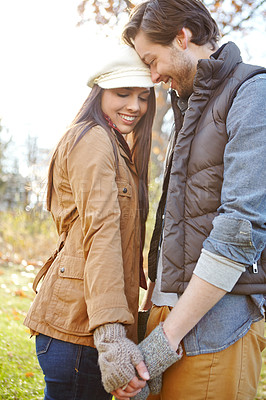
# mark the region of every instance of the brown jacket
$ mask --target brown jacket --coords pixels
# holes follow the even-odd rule
[[[114,151],[110,140],[105,130],[98,126],[94,127],[72,148],[83,127],[77,126],[66,133],[58,148],[53,169],[53,181],[51,197],[51,210],[60,238],[69,230],[63,248],[58,254],[45,276],[44,280],[24,322],[32,331],[40,333],[62,340],[85,345],[93,345],[92,331],[100,325],[110,322],[117,322],[128,325],[128,337],[136,342],[137,336],[136,318],[138,309],[140,245],[140,224],[138,208],[138,179],[134,165],[116,139],[119,170],[116,167]]]

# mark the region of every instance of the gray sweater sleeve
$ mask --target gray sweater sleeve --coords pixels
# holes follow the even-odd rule
[[[217,255],[206,250],[203,248],[200,257],[194,270],[194,274],[213,285],[229,292],[231,291],[243,272],[245,271],[245,267],[243,264],[235,262],[225,257]]]

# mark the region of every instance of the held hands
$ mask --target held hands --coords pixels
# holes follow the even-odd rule
[[[162,385],[162,374],[148,381],[145,387],[137,394],[132,398],[130,399],[133,400],[146,400],[149,395],[150,394],[151,394],[155,395],[160,393]]]
[[[103,385],[106,391],[113,394],[119,399],[125,400],[135,395],[145,386],[145,381],[150,378],[143,361],[143,357],[140,350],[133,342],[126,338],[126,332],[124,326],[118,323],[114,323],[112,324],[105,324],[96,329],[94,333],[94,342],[99,354],[98,360],[102,376]],[[136,369],[138,373],[139,379],[136,375]]]
[[[135,376],[128,384],[123,387],[111,392],[113,396],[117,399],[122,400],[131,400],[137,398],[132,396],[137,396],[144,391],[145,391],[146,394],[146,388],[148,388],[147,384],[146,386],[146,382],[147,376],[145,379],[144,374],[148,374],[147,369],[143,361],[141,363],[136,366],[136,370],[138,377]],[[148,397],[149,392],[148,390],[147,395]]]
[[[154,394],[159,393],[161,388],[161,377],[163,372],[174,363],[182,358],[183,350],[180,344],[176,353],[171,346],[163,330],[162,324],[156,327],[146,339],[144,339],[137,347],[133,342],[126,338],[126,333],[123,325],[116,323],[101,326],[94,331],[94,341],[99,354],[99,364],[101,371],[103,384],[106,391],[113,394],[117,399],[128,400],[134,396],[134,400],[145,400],[148,396],[150,392]],[[139,377],[135,376],[137,371]],[[148,385],[145,384],[149,378]],[[147,366],[149,373],[147,371],[145,365]]]

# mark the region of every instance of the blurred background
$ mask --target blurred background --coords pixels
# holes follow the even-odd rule
[[[135,0],[0,0],[0,35],[1,41],[0,84],[0,399],[11,400],[41,400],[43,396],[43,377],[36,359],[33,340],[29,340],[29,333],[22,323],[33,297],[32,283],[37,271],[54,249],[57,241],[57,235],[51,218],[45,207],[46,176],[50,157],[55,146],[90,92],[86,84],[92,62],[105,40],[119,41],[123,27],[127,20],[129,7],[142,1]],[[209,9],[218,23],[222,34],[222,43],[232,40],[239,46],[244,62],[266,66],[266,0],[207,0],[203,2]],[[161,190],[163,166],[167,144],[173,121],[167,88],[163,84],[156,87],[157,113],[153,128],[153,136],[149,187],[150,203],[144,259],[147,264],[147,252]],[[256,399],[266,399],[266,369],[264,356],[259,389]]]

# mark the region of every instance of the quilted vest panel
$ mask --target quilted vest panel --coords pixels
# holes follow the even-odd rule
[[[163,262],[162,291],[169,292],[183,293],[191,278],[194,269],[201,252],[203,242],[209,235],[212,228],[212,222],[221,203],[221,190],[223,182],[223,158],[225,146],[228,140],[226,129],[226,116],[236,91],[243,82],[260,71],[259,67],[243,64],[238,49],[233,43],[229,43],[219,51],[218,59],[212,60],[200,60],[193,93],[189,101],[189,106],[185,116],[183,126],[178,135],[174,150],[167,196],[163,248]],[[258,274],[253,274],[249,268],[241,277],[232,292],[239,294],[266,293],[266,274],[265,249],[260,261],[263,267]]]

